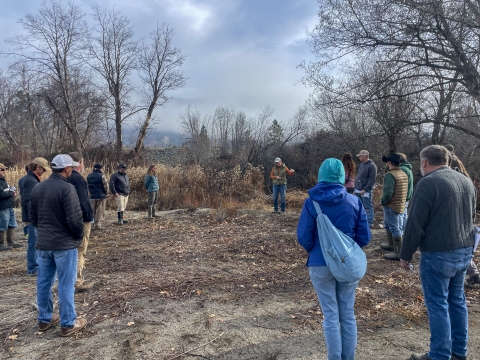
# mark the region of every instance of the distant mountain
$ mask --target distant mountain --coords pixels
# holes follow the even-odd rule
[[[181,146],[185,141],[184,136],[178,132],[170,131],[163,131],[159,129],[150,129],[144,142],[146,147],[158,147]],[[128,126],[123,126],[123,132],[124,144],[127,146],[134,146],[136,139],[137,131],[135,128]]]

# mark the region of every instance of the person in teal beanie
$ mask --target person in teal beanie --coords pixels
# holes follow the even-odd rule
[[[371,235],[366,213],[360,199],[354,195],[348,193],[344,186],[345,176],[344,168],[340,160],[330,158],[323,162],[318,173],[318,184],[308,191],[309,196],[305,201],[297,228],[297,236],[299,244],[308,252],[307,266],[312,284],[317,294],[324,317],[323,323],[325,340],[329,359],[354,360],[357,340],[357,327],[354,313],[355,293],[358,282],[346,283],[337,281],[327,267],[319,241],[316,221],[317,215],[313,201],[319,204],[323,213],[327,216],[335,227],[354,240],[359,246],[363,247],[369,243]]]

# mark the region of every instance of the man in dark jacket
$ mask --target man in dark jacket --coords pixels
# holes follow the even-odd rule
[[[369,157],[369,152],[366,150],[361,150],[359,154],[355,155],[360,159],[361,163],[358,169],[355,181],[355,187],[354,194],[360,198],[362,202],[366,212],[368,221],[370,228],[373,224],[374,220],[374,211],[372,199],[372,192],[375,185],[376,180],[377,170],[376,166],[373,162]]]
[[[14,212],[16,189],[14,186],[10,186],[5,179],[5,175],[7,167],[0,163],[0,251],[5,250],[10,250],[13,248],[21,248],[23,246],[14,242],[14,235],[15,229],[18,225],[15,216]],[[4,245],[5,239],[5,232],[7,238],[8,246]]]
[[[84,160],[82,154],[76,152],[72,152],[68,154],[78,165],[74,167],[71,175],[67,180],[75,187],[80,203],[84,224],[84,233],[82,241],[78,248],[77,281],[76,279],[75,289],[79,292],[89,290],[93,285],[93,283],[88,283],[84,281],[84,278],[82,273],[84,268],[85,258],[89,241],[89,237],[91,230],[92,221],[94,220],[93,212],[90,200],[86,181],[80,173],[84,171]]]
[[[464,282],[466,270],[470,264],[474,242],[474,222],[476,203],[476,197],[474,185],[466,176],[447,167],[449,154],[444,146],[432,145],[423,149],[420,154],[422,179],[417,183],[410,208],[410,215],[406,225],[400,257],[401,268],[410,269],[408,262],[419,247],[421,252],[420,265],[420,275],[431,333],[429,353],[422,355],[412,354],[411,360],[448,359],[467,359],[468,325],[468,314],[464,291]]]
[[[38,270],[37,257],[37,252],[35,248],[37,236],[37,229],[30,223],[29,216],[29,206],[31,193],[33,189],[41,180],[41,176],[47,171],[51,171],[47,160],[41,157],[37,157],[30,162],[27,166],[28,170],[27,174],[19,180],[19,188],[21,196],[22,218],[22,222],[27,226],[28,232],[27,263],[27,275],[36,275]]]
[[[92,172],[87,176],[87,180],[88,188],[90,195],[90,199],[92,206],[94,217],[94,229],[101,229],[101,224],[104,219],[106,199],[108,188],[108,182],[103,172],[103,164],[95,164]]]
[[[117,205],[118,225],[122,225],[128,222],[123,219],[123,213],[125,209],[128,202],[128,197],[130,193],[130,184],[128,175],[126,174],[126,170],[127,166],[124,164],[120,164],[118,167],[118,172],[111,175],[110,180],[110,189],[111,193],[115,196]]]
[[[74,166],[79,166],[68,155],[62,154],[57,156],[51,161],[52,174],[49,178],[35,186],[31,193],[29,212],[29,219],[32,225],[37,228],[38,232],[36,247],[38,251],[37,301],[38,309],[38,327],[40,331],[44,331],[60,322],[62,336],[69,336],[84,327],[87,322],[85,318],[76,319],[74,299],[74,288],[78,256],[77,249],[82,240],[84,227],[82,212],[79,199],[74,186],[68,183],[67,179],[71,174]],[[52,286],[55,280],[55,273],[58,277],[58,291],[60,314],[53,314],[53,307]]]

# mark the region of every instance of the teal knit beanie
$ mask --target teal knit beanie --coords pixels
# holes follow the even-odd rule
[[[343,165],[341,161],[337,159],[333,158],[329,158],[324,161],[320,167],[318,174],[318,182],[334,183],[338,183],[344,185],[345,181],[345,173]]]

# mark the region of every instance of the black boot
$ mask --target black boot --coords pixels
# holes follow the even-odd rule
[[[128,221],[123,219],[123,213],[124,213],[122,210],[121,215],[121,216],[123,224],[129,223],[128,222]]]
[[[5,240],[5,232],[0,232],[0,251],[1,251],[11,250],[12,248],[11,247],[4,244]]]
[[[117,224],[119,225],[123,225],[122,213],[121,212],[117,212],[118,220]]]

